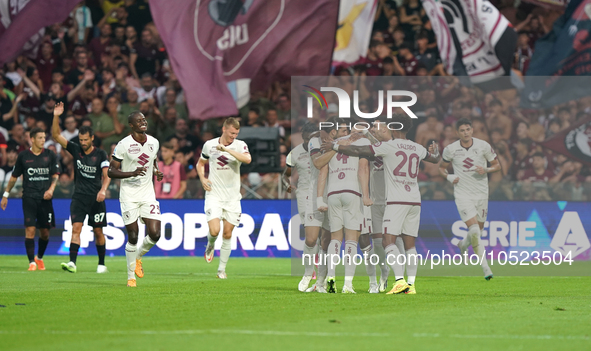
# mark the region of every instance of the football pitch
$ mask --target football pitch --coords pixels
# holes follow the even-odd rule
[[[0,256],[0,350],[304,350],[437,349],[466,350],[591,349],[591,277],[496,276],[489,283],[481,277],[421,277],[417,278],[417,295],[367,294],[368,278],[362,275],[354,279],[357,295],[305,293],[297,292],[298,277],[290,276],[290,259],[230,258],[227,270],[229,278],[221,281],[215,277],[218,259],[208,266],[201,257],[164,258],[145,256],[144,261],[145,276],[135,289],[126,287],[125,257],[107,258],[108,274],[96,275],[96,257],[78,257],[78,274],[63,272],[59,266],[66,256],[45,256],[46,271],[27,272],[27,260],[24,256]],[[591,262],[576,262],[579,270],[589,273]],[[342,278],[337,278],[337,287],[342,288]]]

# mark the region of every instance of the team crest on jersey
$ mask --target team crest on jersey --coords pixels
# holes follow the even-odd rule
[[[288,15],[284,12],[286,0],[272,1],[218,0],[197,0],[195,4],[193,37],[197,48],[204,57],[213,62],[223,61],[224,75],[228,76],[240,69],[245,61],[255,50],[259,46],[264,47],[275,33],[274,29],[280,23],[283,16]],[[256,25],[252,24],[253,20],[256,21]]]
[[[153,152],[154,150],[153,144],[148,144],[148,145],[150,152]]]
[[[48,157],[44,157],[43,160],[45,162],[49,161],[48,160]]]
[[[138,146],[132,146],[128,149],[128,153],[131,154],[136,154],[140,152],[141,150],[142,149]]]
[[[587,122],[576,128],[567,133],[564,142],[567,150],[575,156],[582,159],[587,162],[591,162],[591,122]]]
[[[96,162],[97,157],[96,159],[96,157],[92,157],[91,160],[92,162]]]

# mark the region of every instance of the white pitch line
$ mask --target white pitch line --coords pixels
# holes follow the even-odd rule
[[[254,335],[283,336],[332,337],[392,337],[396,334],[386,333],[358,333],[336,332],[309,332],[287,331],[265,330],[217,329],[194,329],[190,330],[151,330],[129,331],[118,330],[104,331],[76,331],[54,330],[16,330],[12,331],[6,330],[0,330],[0,335],[12,335],[35,334],[39,333],[57,335],[79,335],[98,334],[121,335],[137,334],[148,335],[184,335],[207,334],[231,334]],[[591,337],[582,335],[526,335],[492,334],[479,335],[471,334],[450,334],[428,333],[413,333],[412,336],[416,338],[440,338],[463,339],[506,339],[529,340],[578,340],[589,341]]]

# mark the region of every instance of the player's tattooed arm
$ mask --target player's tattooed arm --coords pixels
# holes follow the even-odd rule
[[[328,165],[326,165],[320,169],[318,181],[317,186],[317,209],[322,212],[326,212],[328,209],[327,205],[324,203],[323,199],[324,191],[328,174]]]
[[[502,170],[502,168],[500,162],[496,158],[490,162],[492,167],[484,168],[480,166],[476,166],[476,171],[481,175],[483,175],[489,173],[494,173]]]
[[[59,176],[58,174],[53,174],[52,177],[51,184],[49,188],[44,194],[43,198],[46,200],[50,200],[53,196],[53,194],[55,190]]]
[[[374,203],[370,198],[369,187],[369,181],[370,177],[369,172],[369,161],[365,158],[359,159],[358,177],[361,187],[363,206],[370,206]]]
[[[197,164],[197,172],[203,188],[206,191],[211,191],[211,188],[212,184],[210,180],[205,177],[205,164],[209,161],[203,158],[200,158]]]
[[[164,174],[159,170],[157,158],[156,160],[155,158],[154,163],[154,167],[157,180],[158,181],[162,181]]]
[[[67,148],[67,140],[59,133],[61,133],[59,125],[59,119],[60,115],[62,115],[64,111],[64,107],[63,102],[60,102],[55,105],[53,112],[52,132],[52,136],[54,140],[58,142],[63,148]]]
[[[137,167],[135,171],[131,172],[124,172],[120,170],[121,163],[115,159],[112,159],[108,170],[108,176],[112,179],[122,179],[145,175],[146,169],[143,167]]]
[[[6,209],[8,201],[8,197],[7,196],[8,195],[14,186],[18,178],[11,176],[5,189],[5,191],[4,195],[7,195],[2,197],[2,199],[0,203],[0,207],[4,210]]]

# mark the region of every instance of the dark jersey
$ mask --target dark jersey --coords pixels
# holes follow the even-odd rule
[[[69,141],[67,145],[67,149],[72,155],[74,159],[75,179],[75,187],[74,196],[79,195],[87,195],[96,196],[100,190],[102,185],[102,178],[103,168],[109,167],[109,163],[106,152],[103,150],[95,147],[90,154],[85,154],[80,145],[71,141]]]
[[[23,174],[23,198],[27,198],[43,199],[44,193],[50,188],[52,175],[59,174],[59,167],[56,154],[49,149],[43,149],[39,155],[35,155],[30,149],[19,154],[13,171],[12,176],[17,178]]]

